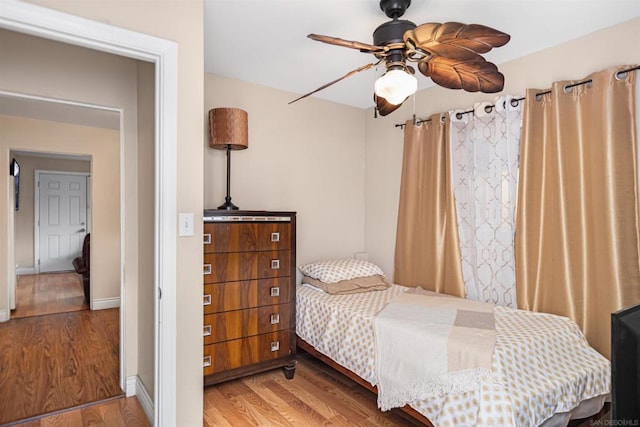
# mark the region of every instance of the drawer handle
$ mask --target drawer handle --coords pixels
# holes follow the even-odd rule
[[[212,305],[211,304],[212,299],[211,294],[206,294],[204,295],[203,296],[203,304],[204,306],[208,305]]]
[[[279,324],[280,322],[280,318],[279,314],[272,314],[270,317],[270,322],[272,325]]]
[[[212,268],[211,264],[204,264],[203,267],[203,275],[210,275],[212,272]]]
[[[278,287],[274,287],[270,288],[270,296],[273,297],[279,297],[280,295],[280,288]]]
[[[203,336],[210,336],[211,334],[212,329],[211,325],[206,325],[204,326],[203,327]]]
[[[203,368],[210,367],[212,364],[211,356],[205,356],[203,359]]]
[[[271,269],[272,269],[276,270],[280,268],[280,260],[278,259],[274,260],[271,260]]]
[[[279,242],[280,240],[280,233],[278,232],[272,232],[271,235],[271,242]]]
[[[274,341],[276,342],[271,342],[270,346],[271,352],[279,351],[280,347],[279,341]]]
[[[203,234],[203,244],[207,245],[211,244],[211,234],[209,233],[205,234]]]

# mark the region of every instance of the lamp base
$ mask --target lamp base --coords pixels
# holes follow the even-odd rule
[[[219,208],[216,209],[223,210],[238,210],[239,208],[231,202],[231,197],[226,197],[225,199],[225,203],[217,207]]]

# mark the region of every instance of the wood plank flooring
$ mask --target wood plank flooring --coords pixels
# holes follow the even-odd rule
[[[297,359],[298,363],[294,379],[290,381],[285,379],[281,369],[271,371],[205,388],[204,393],[204,427],[267,426],[364,426],[412,426],[421,424],[398,411],[381,412],[377,407],[375,394],[307,354],[299,351]],[[610,405],[606,405],[600,413],[592,419],[575,420],[570,422],[569,427],[584,427],[610,424]]]
[[[282,370],[278,369],[209,387],[204,389],[204,427],[231,426],[360,426],[364,427],[385,426],[409,426],[417,424],[395,411],[382,413],[377,407],[375,394],[334,370],[318,361],[306,353],[298,353],[298,363],[294,379],[290,381],[285,379]]]
[[[0,324],[0,424],[11,422],[120,395],[122,391],[119,386],[119,309],[83,311],[11,320]]]
[[[50,273],[18,276],[16,287],[16,309],[11,312],[11,318],[15,319],[40,315],[85,310],[89,310],[89,304],[85,304],[81,276],[73,272],[64,272],[62,273]]]
[[[86,406],[76,409],[65,411],[31,420],[9,425],[23,427],[78,427],[93,426],[116,427],[147,427],[150,425],[142,408],[136,397],[122,397],[103,402]]]

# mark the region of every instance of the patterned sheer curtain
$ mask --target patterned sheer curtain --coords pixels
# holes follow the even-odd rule
[[[497,98],[494,108],[488,102],[475,104],[473,114],[462,114],[462,109],[450,112],[453,186],[455,197],[465,293],[467,298],[516,308],[514,240],[515,226],[514,215],[516,198],[521,127],[521,104],[511,96]]]
[[[616,67],[587,76],[590,84],[576,84],[583,80],[554,82],[550,91],[527,90],[523,125],[522,158],[518,192],[516,248],[518,306],[523,309],[554,313],[570,317],[579,325],[592,346],[606,356],[610,355],[610,313],[640,302],[639,223],[637,173],[637,143],[636,102],[634,98],[635,72],[619,73],[624,67]]]

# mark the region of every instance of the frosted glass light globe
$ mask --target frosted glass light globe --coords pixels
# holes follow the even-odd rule
[[[417,79],[412,75],[403,70],[397,69],[393,69],[388,71],[375,82],[375,94],[378,96],[383,98],[390,103],[394,105],[400,104],[409,96],[416,92],[417,88]]]

